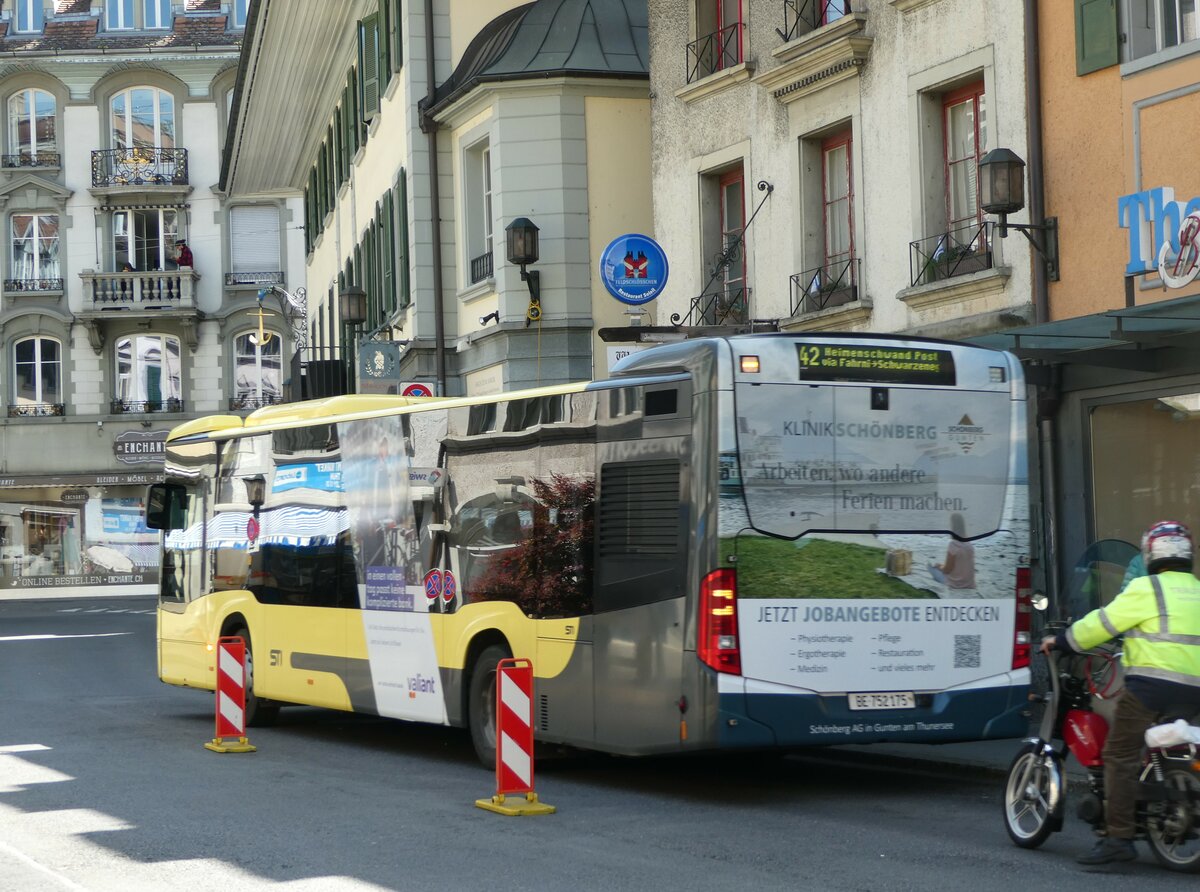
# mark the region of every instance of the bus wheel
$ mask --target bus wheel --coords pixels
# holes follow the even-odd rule
[[[499,661],[511,656],[506,648],[499,645],[492,645],[483,650],[475,662],[470,679],[468,699],[468,719],[473,745],[480,761],[486,768],[494,768],[496,757],[496,729],[497,725],[496,706],[496,668]]]
[[[247,628],[243,627],[233,630],[232,635],[243,638],[245,645],[245,722],[247,727],[266,727],[274,724],[279,715],[279,705],[268,705],[265,700],[260,700],[254,693],[253,655],[250,636]]]

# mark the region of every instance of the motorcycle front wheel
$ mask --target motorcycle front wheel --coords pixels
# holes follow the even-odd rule
[[[1003,806],[1006,831],[1016,846],[1024,848],[1037,848],[1053,833],[1062,827],[1062,772],[1057,755],[1046,748],[1030,746],[1017,754],[1009,769],[1004,793]]]
[[[1183,794],[1184,799],[1154,801],[1148,810],[1146,827],[1148,841],[1156,859],[1167,869],[1182,872],[1200,872],[1200,778],[1195,771],[1180,767],[1168,767],[1163,774],[1166,788]]]

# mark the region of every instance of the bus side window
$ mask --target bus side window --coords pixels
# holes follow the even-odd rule
[[[672,460],[609,463],[602,466],[596,525],[597,559],[594,602],[596,612],[622,609],[682,596],[686,571],[685,537],[686,511],[681,500],[681,461]]]

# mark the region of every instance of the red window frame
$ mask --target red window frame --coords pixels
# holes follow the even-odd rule
[[[824,266],[827,276],[831,262],[831,257],[840,255],[831,255],[828,235],[829,231],[829,208],[832,203],[828,193],[829,172],[827,167],[829,152],[845,145],[847,191],[846,198],[846,210],[849,239],[848,247],[851,264],[851,281],[853,281],[853,260],[855,256],[854,217],[854,197],[852,168],[852,131],[847,130],[823,140],[821,144],[821,170],[823,225],[822,236],[824,243]],[[837,260],[838,264],[845,260]]]
[[[722,70],[731,65],[726,65],[724,42],[722,36],[725,29],[734,25],[741,26],[744,20],[744,0],[714,0],[716,7],[717,38],[716,70]],[[740,64],[744,58],[744,27],[737,27],[737,53],[732,65]],[[737,5],[736,20],[726,21],[726,4]]]
[[[980,107],[985,94],[985,84],[981,80],[943,95],[942,107],[943,153],[947,231],[953,231],[966,223],[971,217],[955,218],[952,206],[951,169],[953,165],[972,163],[977,166],[983,152],[980,136]],[[974,132],[974,157],[950,159],[950,139],[949,112],[952,107],[962,104],[968,101],[972,103],[972,121]],[[982,224],[982,210],[979,203],[979,184],[976,176],[975,214],[974,219],[977,224]]]
[[[740,287],[743,291],[743,300],[745,300],[747,246],[744,235],[746,222],[745,207],[744,172],[742,165],[721,174],[718,180],[719,196],[719,226],[721,234],[721,251],[727,250],[730,235],[742,235],[741,249],[737,257],[725,268],[723,284],[727,298]],[[728,211],[726,201],[727,187],[737,185],[741,226],[736,229],[727,229]]]

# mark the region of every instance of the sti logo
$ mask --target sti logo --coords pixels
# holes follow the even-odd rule
[[[408,695],[410,699],[416,699],[418,693],[436,694],[437,692],[435,679],[418,674],[407,678]]]

